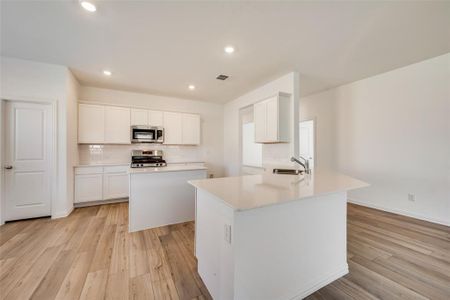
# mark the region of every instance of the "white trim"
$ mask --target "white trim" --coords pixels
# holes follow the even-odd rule
[[[77,208],[93,206],[108,204],[121,203],[127,202],[129,201],[128,198],[117,198],[119,199],[100,200],[96,201],[82,202],[78,203],[74,203],[74,207]]]
[[[346,266],[341,269],[337,271],[332,273],[326,277],[317,281],[312,283],[309,288],[300,292],[296,295],[288,299],[295,300],[299,300],[304,298],[308,296],[336,280],[349,273],[348,267],[347,263]]]
[[[53,159],[51,161],[51,174],[50,178],[52,187],[50,213],[53,218],[52,206],[53,207],[58,198],[58,148],[58,100],[50,98],[45,99],[41,98],[22,96],[2,95],[0,98],[0,104],[2,108],[0,111],[2,117],[4,112],[3,110],[5,101],[24,102],[38,103],[51,105],[52,109],[52,125],[53,129],[52,136],[52,155]],[[5,135],[3,131],[3,120],[0,125],[1,132],[0,145],[1,149],[0,162],[0,166],[2,169],[0,172],[0,180],[1,182],[0,187],[4,187],[3,155],[6,144],[4,140]],[[2,188],[0,195],[0,225],[4,225],[4,215],[5,203],[4,188]]]
[[[405,210],[389,208],[381,205],[382,206],[378,205],[371,204],[357,200],[349,198],[348,197],[348,202],[351,203],[363,206],[380,210],[388,212],[405,216],[429,222],[447,226],[450,226],[450,222],[445,220],[439,219],[434,218],[406,211]]]
[[[52,212],[51,219],[57,219],[66,217],[70,215],[74,209],[74,207],[72,206],[69,211],[65,211],[53,213]]]

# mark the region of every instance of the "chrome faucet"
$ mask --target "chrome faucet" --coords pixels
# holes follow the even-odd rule
[[[311,170],[309,166],[309,160],[308,160],[301,156],[298,157],[303,160],[304,160],[304,163],[301,162],[301,161],[294,157],[291,157],[291,162],[295,162],[301,165],[304,169],[306,174],[310,174],[311,172]]]

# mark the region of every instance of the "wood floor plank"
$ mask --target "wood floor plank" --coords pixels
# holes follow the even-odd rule
[[[104,269],[88,273],[86,280],[81,293],[80,300],[86,300],[103,299],[106,291],[106,285],[108,277],[108,269]]]
[[[153,290],[151,277],[149,273],[147,273],[135,277],[131,279],[130,285],[129,298],[131,300],[151,300],[155,299],[157,300],[162,298],[155,298]]]
[[[108,276],[108,280],[106,286],[105,299],[112,300],[125,300],[129,299],[129,275],[128,270],[124,270],[111,274],[111,272]]]
[[[27,272],[25,276],[18,281],[15,286],[7,295],[5,299],[29,299],[42,280],[49,269],[52,265],[63,246],[56,246],[48,248],[40,255],[36,261],[32,266],[33,272]]]
[[[37,288],[32,295],[30,299],[41,300],[50,299],[54,299],[59,290],[64,279],[76,257],[76,252],[73,250],[65,250],[61,251],[53,264]]]
[[[90,267],[90,272],[94,272],[105,269],[109,270],[111,261],[114,244],[114,240],[117,227],[117,225],[105,225],[104,231],[99,240],[92,263]]]
[[[78,208],[67,218],[52,220],[48,218],[15,222],[0,226],[0,299],[7,299],[157,299],[212,299],[197,271],[197,261],[194,255],[194,244],[195,226],[193,222],[178,224],[132,233],[128,233],[128,202],[115,204]],[[341,299],[449,299],[450,263],[450,228],[444,226],[355,205],[348,204],[348,254],[349,274],[305,298],[310,300]]]
[[[54,299],[79,299],[81,293],[86,280],[92,259],[94,255],[93,250],[90,251],[80,252],[77,256],[68,273],[65,277],[57,294]]]
[[[197,297],[203,293],[199,290],[190,270],[183,257],[182,250],[177,243],[172,234],[168,234],[160,237],[164,250],[167,254],[169,264],[176,288],[181,299],[191,299]]]

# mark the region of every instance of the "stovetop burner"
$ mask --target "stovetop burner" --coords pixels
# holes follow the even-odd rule
[[[163,151],[161,150],[132,150],[131,165],[132,168],[156,167],[163,167],[167,165],[165,160],[163,158]]]

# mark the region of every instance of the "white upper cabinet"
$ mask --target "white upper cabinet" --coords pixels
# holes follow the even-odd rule
[[[148,125],[151,126],[156,126],[161,127],[159,126],[164,126],[163,119],[163,112],[161,111],[155,111],[149,110],[148,113]]]
[[[164,126],[164,144],[182,144],[182,115],[181,113],[169,112],[164,112],[164,118],[163,116]]]
[[[255,140],[258,143],[276,143],[289,142],[289,138],[290,132],[289,128],[291,119],[290,110],[291,105],[289,96],[281,94],[279,94],[255,104],[254,105]]]
[[[182,143],[184,144],[195,145],[200,144],[200,117],[199,115],[191,114],[182,114]]]
[[[103,105],[79,104],[78,143],[95,144],[130,144],[130,126],[135,126],[142,125],[164,127],[164,144],[179,145],[196,145],[200,144],[201,127],[200,116],[196,114],[157,111],[142,109]]]
[[[105,109],[105,143],[118,144],[130,144],[130,109],[122,107],[106,106]]]
[[[255,135],[255,141],[258,142],[262,141],[266,139],[266,103],[264,102],[261,102],[254,104],[254,108],[253,113],[254,113]]]
[[[104,143],[105,118],[105,106],[95,105],[79,104],[78,125],[78,143]]]
[[[148,119],[148,110],[142,109],[131,109],[131,124],[132,126],[137,125],[148,125],[149,120]]]
[[[195,114],[191,114],[170,112],[164,112],[163,121],[165,133],[164,131],[165,139],[164,144],[191,145],[196,145],[200,144],[200,116]]]
[[[138,125],[159,126],[163,126],[163,112],[161,111],[157,111],[141,109],[131,109],[131,125]]]

